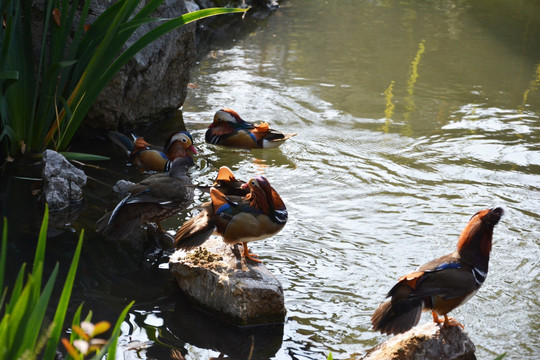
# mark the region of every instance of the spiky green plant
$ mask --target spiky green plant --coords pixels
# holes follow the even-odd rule
[[[4,287],[7,251],[8,224],[4,217],[0,255],[0,288],[2,292],[0,300],[0,353],[0,359],[38,359],[51,360],[55,359],[60,337],[62,332],[83,243],[84,230],[81,234],[58,302],[53,320],[50,324],[45,324],[45,315],[59,270],[58,262],[55,266],[44,287],[42,289],[43,272],[48,222],[48,209],[46,205],[31,272],[27,273],[26,264],[22,265],[11,291]],[[110,341],[96,354],[95,359],[100,359],[108,352],[108,359],[115,359],[116,343],[120,330],[120,326],[132,304],[129,304],[120,316],[116,324]],[[81,306],[74,316],[74,323],[79,323]]]

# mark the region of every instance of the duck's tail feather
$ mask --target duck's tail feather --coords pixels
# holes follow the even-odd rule
[[[120,219],[116,216],[112,218],[113,212],[109,212],[97,221],[98,227],[97,232],[101,233],[106,236],[110,239],[115,240],[119,240],[127,238],[135,229],[141,222],[140,217],[127,218],[120,216],[121,221],[114,221]]]
[[[198,215],[186,221],[176,233],[174,245],[177,249],[183,249],[188,250],[194,248],[203,244],[212,234],[215,228],[215,221],[209,212],[205,208]]]
[[[422,299],[416,298],[396,301],[388,300],[378,306],[371,319],[373,327],[373,330],[386,334],[399,334],[409,330],[419,322],[421,315],[423,304]]]
[[[111,141],[118,145],[123,149],[129,154],[134,148],[134,142],[130,138],[123,134],[115,131],[109,131],[108,133],[108,137],[109,137]]]

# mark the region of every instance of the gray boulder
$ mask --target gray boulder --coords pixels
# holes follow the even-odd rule
[[[369,350],[361,360],[389,360],[393,359],[406,360],[475,360],[475,346],[465,332],[460,327],[451,327],[445,328],[430,322],[423,325],[415,327],[408,331],[390,338],[384,342]]]
[[[237,247],[233,253],[232,247],[223,243],[221,238],[211,237],[199,249],[189,252],[177,251],[170,257],[169,268],[177,280],[181,289],[196,306],[241,326],[277,323],[284,322],[286,313],[283,290],[279,282],[262,263],[247,262],[240,254]]]
[[[48,203],[51,210],[57,210],[62,209],[68,206],[73,202],[77,202],[83,199],[83,195],[82,188],[86,185],[87,177],[83,171],[74,166],[62,155],[52,150],[46,150],[43,154],[44,167],[43,168],[43,178],[44,184],[43,193],[45,201]]]
[[[87,123],[93,127],[104,128],[118,128],[119,123],[125,122],[129,123],[145,121],[159,113],[174,112],[182,105],[187,95],[187,85],[189,81],[189,73],[194,64],[196,52],[195,43],[195,25],[191,23],[164,35],[142,50],[121,69],[104,90],[100,94],[87,116]],[[184,0],[166,0],[151,16],[159,18],[172,18],[177,17],[187,12]],[[108,8],[111,4],[110,0],[94,0],[92,7],[92,14],[100,14]],[[155,25],[142,25],[128,42],[128,46]]]

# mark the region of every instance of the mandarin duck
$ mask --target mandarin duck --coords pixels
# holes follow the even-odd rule
[[[113,131],[109,131],[109,138],[124,149],[128,154],[130,162],[144,171],[157,171],[161,172],[168,171],[173,160],[180,157],[185,158],[191,158],[192,154],[197,154],[197,150],[193,145],[193,139],[190,133],[186,131],[175,132],[169,136],[164,145],[163,152],[149,148],[152,146],[142,137],[134,137],[134,142],[123,134]]]
[[[196,216],[185,222],[177,232],[175,238],[175,248],[188,250],[203,244],[214,232],[221,236],[226,244],[234,245],[242,242],[244,257],[255,262],[261,262],[256,254],[250,253],[247,244],[248,242],[267,238],[276,234],[285,226],[288,216],[286,208],[280,196],[270,185],[267,179],[261,176],[257,176],[251,179],[246,183],[236,180],[229,168],[223,167],[219,170],[216,180],[210,190],[211,201],[202,205],[202,211]]]
[[[234,111],[230,109],[221,109],[215,113],[213,122],[206,131],[205,138],[207,143],[231,147],[246,148],[275,148],[279,146],[288,139],[296,135],[296,133],[289,134],[285,134],[269,128],[268,123],[262,123],[258,125],[245,121]]]
[[[129,194],[117,205],[113,211],[106,214],[98,221],[98,231],[113,239],[124,239],[138,226],[144,222],[154,222],[163,233],[160,222],[182,210],[192,203],[194,195],[194,189],[187,174],[188,169],[193,163],[192,158],[177,158],[172,163],[168,172],[155,174],[136,184],[130,186],[128,190]]]
[[[398,334],[409,330],[419,322],[422,310],[431,310],[434,323],[446,326],[463,326],[454,319],[447,316],[449,312],[469,300],[478,290],[483,283],[487,275],[494,226],[498,223],[504,212],[502,208],[498,208],[482,210],[473,215],[458,239],[457,248],[454,252],[443,256],[421,266],[415,271],[401,277],[396,285],[388,292],[387,296],[392,298],[380,304],[374,313],[371,319],[374,330],[387,334]],[[439,315],[443,316],[444,320],[440,319]]]

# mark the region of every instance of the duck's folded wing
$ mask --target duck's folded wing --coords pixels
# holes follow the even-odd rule
[[[212,234],[215,228],[215,224],[214,217],[204,208],[198,215],[185,222],[177,232],[175,238],[175,248],[188,250],[194,248],[203,244]]]

